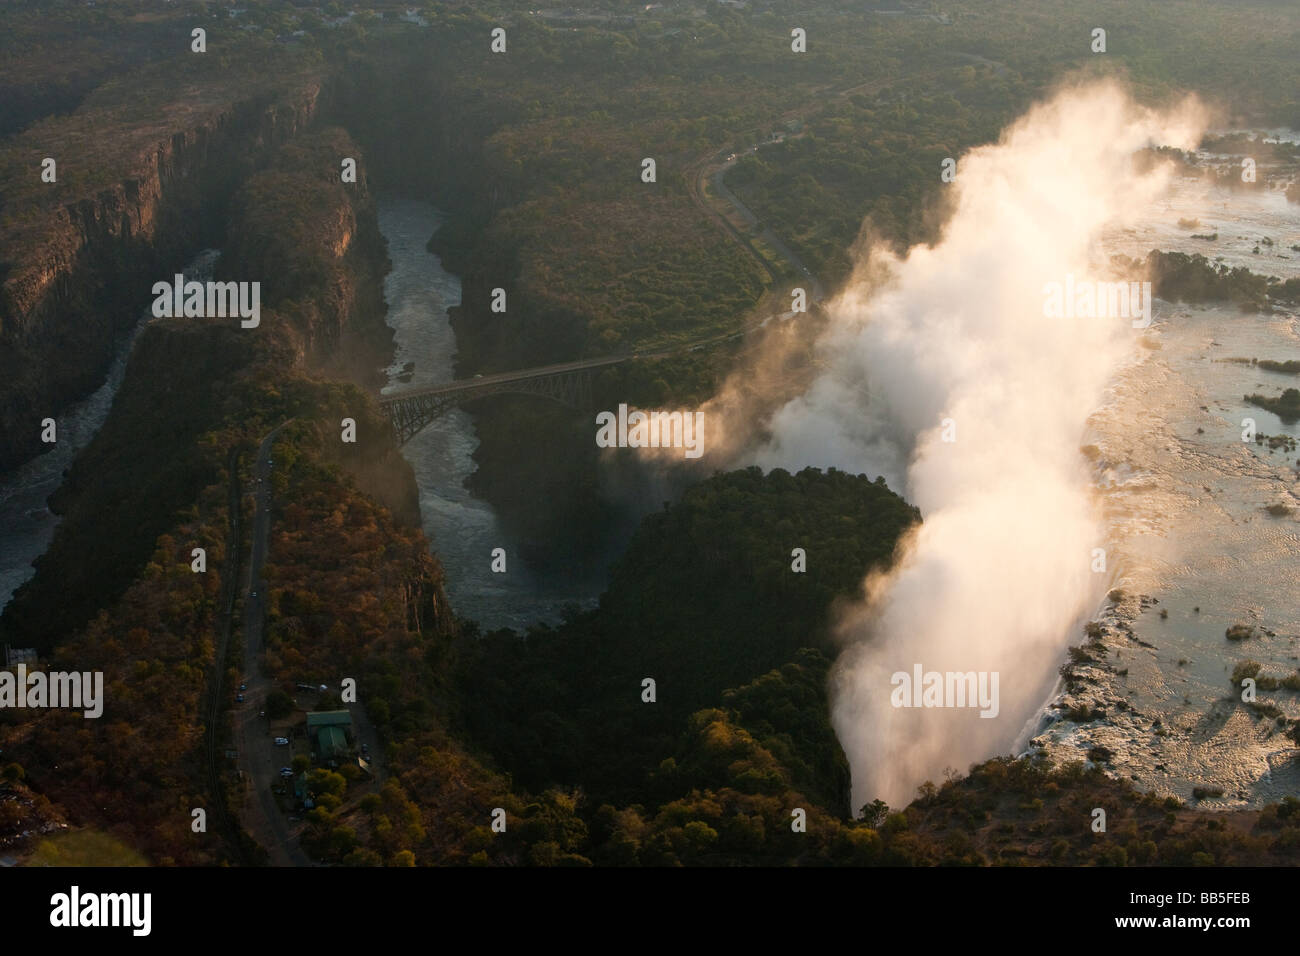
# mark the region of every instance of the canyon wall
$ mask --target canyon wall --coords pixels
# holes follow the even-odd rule
[[[66,168],[98,164],[97,149],[119,157],[124,151],[102,149],[113,131],[94,128],[96,113],[76,113],[22,133],[10,150],[32,157],[29,182],[1,208],[4,229],[0,247],[0,470],[8,469],[41,451],[41,419],[53,417],[100,385],[112,357],[116,338],[136,321],[154,282],[168,277],[203,245],[221,242],[225,207],[234,186],[268,158],[274,149],[309,126],[322,108],[320,81],[306,78],[275,97],[259,93],[196,111],[180,112],[175,123],[147,129],[143,139],[133,130],[125,161],[111,157],[83,182],[39,184],[40,158],[53,151]]]

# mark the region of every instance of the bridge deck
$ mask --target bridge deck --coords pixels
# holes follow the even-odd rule
[[[655,357],[650,354],[638,353],[603,357],[487,375],[466,379],[460,379],[438,385],[410,387],[383,393],[377,398],[381,406],[421,396],[448,395],[475,389],[507,384],[566,373],[586,370],[618,364],[637,358]]]
[[[538,395],[580,409],[588,407],[591,400],[593,370],[639,359],[661,359],[724,341],[742,338],[745,334],[766,324],[765,319],[741,329],[666,348],[586,359],[546,366],[484,375],[433,385],[409,387],[380,393],[377,401],[393,425],[400,444],[404,444],[432,421],[458,405],[497,394],[518,393]]]

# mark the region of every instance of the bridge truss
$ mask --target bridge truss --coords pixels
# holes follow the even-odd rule
[[[432,422],[454,408],[479,399],[502,394],[520,394],[546,398],[579,410],[590,408],[592,403],[592,378],[597,366],[512,375],[508,374],[476,379],[461,380],[444,385],[393,392],[379,397],[379,404],[393,425],[399,444],[403,445]]]

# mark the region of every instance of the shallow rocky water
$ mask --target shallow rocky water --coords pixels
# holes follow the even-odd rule
[[[1258,677],[1294,675],[1300,663],[1300,470],[1294,439],[1300,439],[1300,425],[1244,401],[1244,394],[1279,395],[1283,388],[1300,386],[1300,377],[1262,370],[1248,359],[1300,360],[1300,317],[1289,311],[1249,315],[1229,306],[1193,306],[1157,302],[1155,323],[1142,337],[1135,363],[1118,376],[1107,404],[1093,417],[1086,441],[1109,531],[1108,562],[1117,591],[1100,613],[1101,638],[1088,652],[1098,660],[1072,666],[1072,688],[1054,699],[1031,744],[1059,758],[1095,756],[1142,788],[1191,800],[1193,787],[1220,788],[1223,796],[1201,800],[1203,806],[1256,806],[1300,791],[1300,754],[1284,722],[1300,719],[1300,691],[1260,689],[1254,707],[1242,701],[1230,678],[1239,661],[1252,660],[1262,666]],[[1300,275],[1300,211],[1278,191],[1243,194],[1189,179],[1181,181],[1146,221],[1106,237],[1107,249],[1140,258],[1153,248],[1204,255],[1284,279]],[[1199,219],[1198,233],[1219,231],[1220,241],[1193,240],[1178,219]],[[1242,440],[1244,419],[1253,419],[1257,433],[1280,438],[1277,444]],[[1229,641],[1224,632],[1238,623],[1255,629],[1247,640]],[[1253,253],[1263,236],[1274,241]]]

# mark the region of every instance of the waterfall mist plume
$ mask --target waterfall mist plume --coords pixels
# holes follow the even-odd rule
[[[1046,316],[1045,288],[1049,283],[1111,281],[1098,241],[1102,230],[1149,204],[1169,182],[1170,164],[1135,163],[1134,153],[1152,144],[1194,148],[1205,125],[1202,109],[1191,100],[1163,113],[1140,107],[1113,81],[1066,87],[1008,127],[999,141],[961,156],[949,195],[953,212],[936,245],[912,247],[901,259],[879,244],[865,251],[853,280],[829,307],[830,324],[818,343],[821,367],[807,391],[772,414],[769,436],[740,460],[793,470],[810,465],[879,475],[921,509],[924,523],[901,545],[893,571],[865,582],[863,600],[843,614],[838,628],[845,645],[831,682],[833,722],[852,767],[854,809],[878,797],[895,806],[907,803],[919,783],[1008,749],[1049,693],[1066,644],[1078,642],[1077,625],[1103,595],[1108,576],[1092,572],[1092,549],[1105,546],[1080,445],[1089,416],[1102,403],[1108,382],[1142,335],[1127,318]],[[999,674],[997,716],[982,716],[978,706],[893,706],[893,675],[919,667],[925,671]]]

